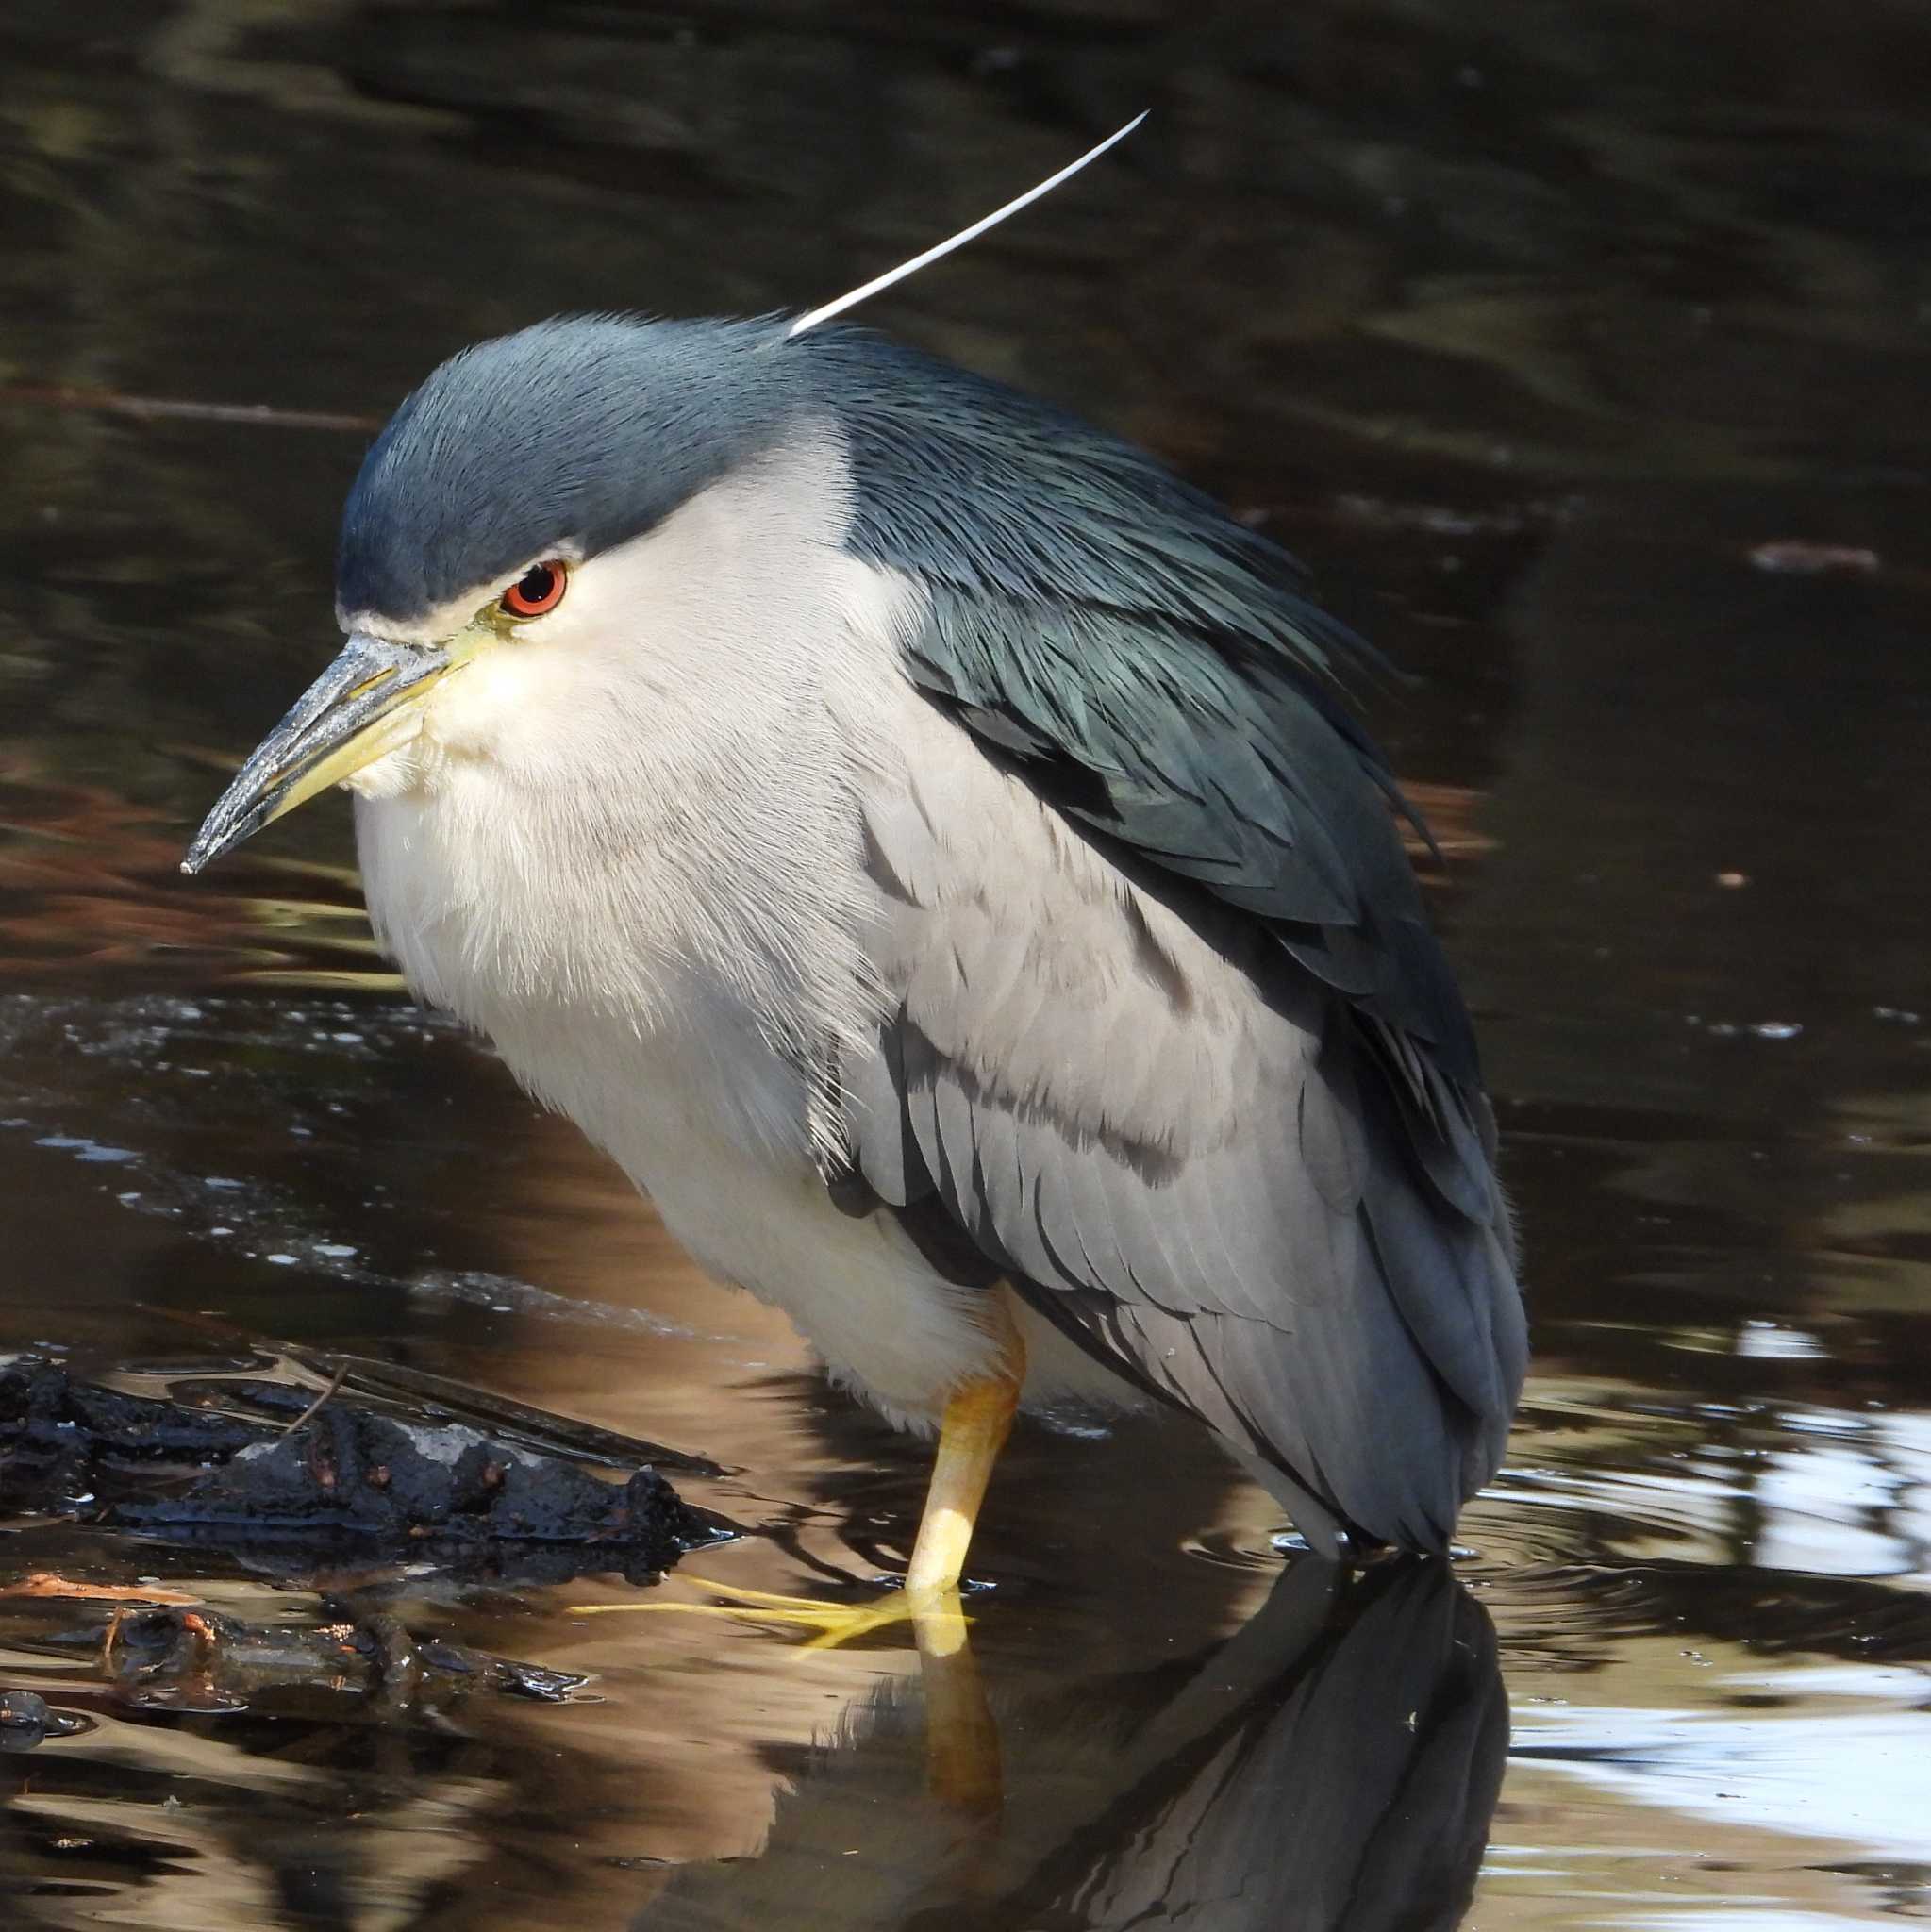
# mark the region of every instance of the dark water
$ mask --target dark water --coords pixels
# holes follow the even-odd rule
[[[92,1724],[0,1764],[0,1900],[27,1925],[1218,1927],[1450,1924],[1480,1925],[1803,1927],[1931,1913],[1931,691],[1924,425],[1931,399],[1931,18],[1907,6],[1375,5],[689,8],[11,3],[0,22],[0,518],[10,593],[0,635],[0,1352],[49,1342],[81,1362],[229,1354],[263,1338],[380,1357],[713,1457],[735,1473],[689,1492],[762,1531],[692,1567],[784,1591],[891,1564],[923,1489],[922,1454],[814,1384],[782,1323],[696,1278],[624,1186],[467,1041],[403,1004],[369,946],[339,803],[314,808],[191,886],[173,867],[221,774],[328,654],[332,520],[374,416],[461,341],[568,307],[749,311],[824,299],[1007,196],[1144,106],[1155,121],[1075,191],[881,304],[876,319],[1142,436],[1312,559],[1334,604],[1424,679],[1376,717],[1455,859],[1438,902],[1478,1012],[1527,1241],[1538,1358],[1506,1476],[1468,1515],[1459,1580],[1396,1575],[1342,1593],[1271,1551],[1268,1506],[1185,1434],[1021,1432],[992,1492],[973,1649],[1004,1746],[1005,1813],[970,1828],[924,1789],[931,1682],[907,1647],[820,1652],[720,1619],[571,1615],[622,1587],[403,1589],[409,1627],[594,1677],[574,1702],[390,1703],[312,1686],[221,1716],[143,1712],[112,1696],[75,1606],[0,1597],[0,1680]],[[231,1562],[67,1525],[0,1524],[0,1581],[43,1568],[111,1584],[158,1576],[256,1622],[313,1622],[320,1599]],[[270,407],[279,417],[158,413],[128,397]]]

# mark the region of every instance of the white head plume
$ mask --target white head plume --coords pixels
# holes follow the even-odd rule
[[[1126,125],[1058,172],[953,236],[833,301],[800,317],[788,331],[789,340],[853,308],[969,242],[1057,188],[1136,130],[1148,116],[1144,110]]]

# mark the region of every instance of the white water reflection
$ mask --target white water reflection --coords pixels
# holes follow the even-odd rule
[[[1931,1417],[1918,1412],[1858,1416],[1812,1411],[1808,1417],[1788,1417],[1786,1426],[1799,1429],[1812,1417],[1832,1424],[1822,1440],[1771,1452],[1752,1489],[1752,1501],[1764,1516],[1752,1557],[1756,1567],[1828,1574],[1906,1578],[1931,1585]],[[1921,1837],[1931,1843],[1931,1821]]]
[[[1625,1708],[1596,1705],[1518,1713],[1514,1752],[1613,1794],[1722,1825],[1820,1841],[1833,1865],[1865,1859],[1912,1862],[1931,1858],[1931,1722],[1923,1704],[1931,1690],[1931,1672],[1917,1667],[1831,1664],[1812,1668],[1726,1671],[1710,1681],[1711,1704],[1706,1707]],[[1773,1699],[1776,1707],[1740,1713],[1730,1701]]]
[[[1490,1494],[1515,1507],[1590,1514],[1615,1555],[1841,1577],[1881,1577],[1909,1586],[1931,1588],[1931,1413],[1917,1410],[1853,1411],[1811,1404],[1743,1408],[1703,1403],[1673,1416],[1660,1412],[1655,1391],[1596,1385],[1585,1394],[1562,1392],[1534,1404],[1551,1432],[1545,1460],[1518,1462]],[[1611,1430],[1620,1440],[1617,1453],[1603,1453]],[[1585,1416],[1596,1426],[1579,1433],[1574,1424]],[[1646,1439],[1632,1457],[1630,1438]]]

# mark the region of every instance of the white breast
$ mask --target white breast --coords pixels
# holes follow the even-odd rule
[[[787,1311],[834,1374],[902,1423],[928,1426],[957,1381],[988,1366],[990,1351],[972,1315],[974,1298],[936,1277],[889,1215],[852,1219],[832,1205],[811,1146],[811,1098],[801,1064],[771,1042],[750,1010],[711,981],[657,961],[648,1012],[616,1010],[600,985],[585,984],[564,937],[566,911],[511,865],[498,878],[487,923],[460,916],[437,805],[401,798],[358,801],[358,827],[365,889],[375,925],[422,998],[454,1011],[491,1039],[514,1076],[543,1104],[568,1116],[649,1195],[673,1234],[708,1272]],[[498,924],[520,934],[518,983],[506,986],[490,931]],[[541,934],[555,935],[546,967]]]

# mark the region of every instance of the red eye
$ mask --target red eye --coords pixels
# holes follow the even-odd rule
[[[567,584],[565,564],[557,560],[546,560],[534,565],[514,584],[504,591],[499,607],[512,617],[526,618],[543,614],[555,608],[561,602]]]

